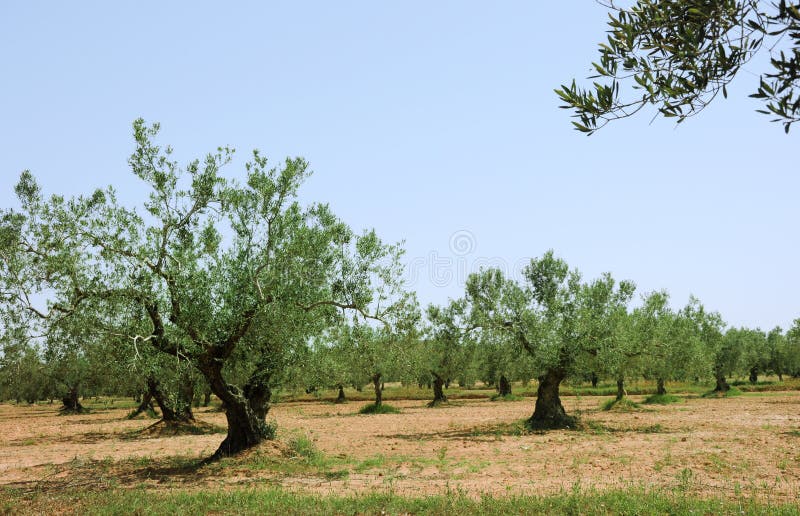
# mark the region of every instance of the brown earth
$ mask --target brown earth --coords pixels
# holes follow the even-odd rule
[[[242,458],[204,465],[199,460],[210,455],[222,440],[223,432],[171,436],[155,432],[139,432],[153,424],[154,419],[125,420],[126,409],[97,410],[85,415],[59,416],[56,406],[0,406],[0,485],[26,489],[99,489],[136,486],[183,489],[236,486],[273,485],[321,493],[342,493],[387,490],[406,495],[420,495],[458,489],[474,496],[481,494],[547,494],[575,488],[625,488],[629,486],[681,489],[701,494],[728,495],[743,493],[789,501],[800,499],[800,392],[780,392],[721,399],[690,399],[681,403],[629,412],[600,411],[601,397],[564,397],[567,412],[581,415],[581,429],[524,433],[520,421],[530,415],[534,401],[499,402],[464,400],[430,410],[422,401],[393,401],[402,414],[358,416],[357,410],[366,403],[279,403],[269,414],[280,424],[279,439]],[[226,424],[222,413],[202,409],[196,413],[206,433]],[[295,456],[298,447],[290,442],[305,434],[321,453],[311,459]]]

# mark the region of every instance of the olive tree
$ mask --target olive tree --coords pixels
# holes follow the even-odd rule
[[[159,125],[148,126],[140,119],[134,123],[135,149],[128,162],[133,172],[151,191],[138,210],[121,205],[113,188],[99,189],[92,194],[68,199],[58,195],[45,199],[31,173],[24,172],[16,188],[22,211],[6,210],[0,214],[0,292],[5,305],[49,320],[68,317],[94,304],[140,307],[147,324],[141,334],[125,336],[133,343],[150,346],[173,357],[184,357],[204,376],[214,394],[221,399],[226,409],[227,435],[214,456],[232,455],[271,436],[264,418],[268,410],[267,380],[261,372],[288,334],[295,341],[306,341],[312,334],[341,315],[339,310],[351,310],[374,318],[393,306],[389,299],[398,283],[400,248],[383,244],[373,231],[355,233],[323,204],[301,205],[297,198],[298,189],[309,174],[307,163],[300,158],[288,159],[273,168],[257,150],[246,164],[244,182],[222,176],[222,168],[232,160],[234,150],[224,147],[182,167],[172,157],[172,149],[154,144]],[[35,306],[35,292],[49,296],[45,307]],[[227,376],[238,369],[240,382]],[[120,321],[110,317],[105,325],[113,326]]]
[[[681,310],[680,315],[685,318],[695,336],[699,339],[705,349],[710,361],[715,380],[714,392],[721,393],[727,392],[730,388],[726,378],[731,376],[738,368],[740,349],[729,340],[725,338],[723,332],[725,324],[719,313],[707,311],[702,303],[696,297],[690,297],[689,303]]]
[[[371,383],[375,394],[375,407],[381,406],[383,401],[383,384],[388,379],[407,379],[414,376],[414,357],[415,345],[419,337],[420,314],[416,299],[411,296],[405,296],[396,303],[394,311],[382,320],[382,324],[370,324],[361,317],[355,316],[350,324],[342,324],[340,328],[334,345],[338,347],[337,354],[348,361],[349,367],[358,384]]]
[[[724,337],[731,340],[731,345],[739,348],[740,362],[740,369],[748,374],[749,382],[755,384],[758,380],[758,375],[765,372],[769,369],[770,354],[768,346],[767,336],[759,329],[743,328],[730,328]]]
[[[530,355],[539,380],[535,410],[527,423],[530,428],[561,428],[575,425],[575,419],[566,414],[559,396],[560,384],[569,376],[578,376],[591,370],[591,365],[602,346],[613,346],[620,314],[625,312],[635,288],[631,282],[623,281],[617,284],[610,274],[584,284],[578,270],[570,270],[567,264],[549,251],[540,258],[532,260],[524,271],[524,283],[520,284],[504,277],[500,271],[495,269],[484,270],[468,277],[466,298],[475,324],[492,331],[507,332],[524,352]]]
[[[670,380],[705,377],[711,369],[709,353],[696,329],[695,323],[682,312],[675,312],[668,306],[669,296],[665,291],[649,293],[644,299],[642,306],[634,310],[635,334],[640,343],[641,351],[646,358],[643,364],[643,373],[656,380],[656,395],[666,395],[665,381]]]
[[[467,321],[466,306],[464,300],[451,301],[444,307],[433,305],[429,306],[426,313],[429,325],[427,329],[428,337],[421,350],[425,357],[424,366],[431,376],[431,381],[433,389],[433,400],[428,404],[431,408],[447,401],[447,397],[444,393],[444,387],[451,379],[455,378],[468,368],[475,352],[475,343],[469,334],[475,330]]]

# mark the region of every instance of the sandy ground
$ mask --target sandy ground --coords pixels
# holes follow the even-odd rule
[[[580,488],[656,487],[719,495],[746,493],[778,500],[800,500],[800,392],[785,392],[720,399],[692,399],[668,406],[650,406],[638,412],[599,411],[600,397],[563,397],[566,410],[581,417],[582,429],[526,434],[519,432],[519,421],[531,415],[533,399],[513,402],[466,400],[430,410],[420,401],[392,402],[402,414],[364,416],[356,413],[364,403],[282,403],[274,406],[269,417],[280,424],[280,441],[306,434],[330,462],[318,468],[251,468],[245,462],[223,467],[199,468],[153,467],[175,456],[195,459],[210,455],[225,436],[221,433],[145,438],[134,433],[153,423],[150,419],[125,421],[126,409],[98,410],[86,415],[58,416],[56,406],[18,407],[0,404],[0,485],[25,488],[92,487],[102,477],[106,486],[154,484],[187,488],[214,485],[228,486],[269,484],[307,491],[341,493],[386,490],[409,495],[436,494],[448,489],[476,494],[542,494]],[[202,409],[196,414],[201,421],[224,426],[224,414]]]

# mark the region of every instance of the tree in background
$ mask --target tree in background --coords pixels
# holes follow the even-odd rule
[[[540,372],[535,411],[526,424],[532,429],[571,427],[576,419],[566,414],[559,396],[560,383],[569,376],[589,372],[593,361],[602,346],[612,346],[620,313],[625,311],[634,290],[634,284],[624,281],[617,284],[609,274],[589,283],[582,283],[578,270],[570,270],[567,264],[550,251],[538,259],[533,259],[524,272],[525,283],[521,285],[507,279],[496,269],[485,270],[468,277],[466,297],[474,323],[489,331],[507,332],[518,346],[532,357],[535,371]]]
[[[578,87],[575,81],[556,90],[565,107],[575,111],[573,125],[577,130],[590,134],[611,121],[631,116],[646,106],[654,105],[663,117],[675,117],[678,123],[698,113],[720,94],[727,97],[727,86],[749,61],[764,48],[769,50],[771,69],[762,73],[757,91],[751,97],[764,100],[766,109],[757,110],[783,125],[787,134],[792,124],[800,120],[800,3],[788,1],[726,0],[639,0],[630,8],[618,7],[613,0],[602,3],[610,9],[607,40],[599,45],[600,61],[592,63],[597,81],[590,90]]]
[[[734,374],[738,365],[740,350],[729,340],[724,338],[723,333],[725,324],[718,312],[708,312],[697,298],[691,297],[688,303],[682,310],[680,315],[686,318],[691,327],[693,332],[699,339],[710,358],[715,379],[715,385],[714,392],[724,393],[731,389],[725,378]]]
[[[36,348],[27,343],[20,342],[14,343],[4,342],[2,350],[2,357],[0,357],[0,400],[13,400],[18,404],[24,402],[31,404],[48,398],[52,399],[56,394],[51,384],[46,370],[46,366]]]
[[[471,327],[467,319],[466,305],[463,300],[449,302],[445,307],[430,305],[426,312],[429,325],[427,330],[428,336],[421,351],[424,357],[422,368],[430,375],[433,389],[433,399],[429,404],[430,408],[448,401],[444,391],[445,384],[450,380],[457,377],[470,366],[476,347],[471,335],[475,328]]]
[[[795,377],[800,377],[800,318],[794,320],[792,327],[786,332],[785,341],[785,350],[783,354],[785,358],[785,371]]]
[[[312,375],[316,380],[313,387],[319,386],[337,390],[336,403],[346,403],[344,387],[356,385],[360,380],[356,375],[351,360],[352,352],[349,348],[346,341],[334,342],[331,334],[327,333],[313,341],[312,346],[312,356],[310,360],[305,362],[303,367],[312,370]]]
[[[643,350],[643,340],[641,334],[640,320],[635,311],[622,317],[622,313],[616,324],[616,333],[613,340],[607,341],[605,345],[600,347],[590,366],[591,371],[589,377],[593,387],[597,387],[598,374],[611,377],[616,381],[617,391],[615,401],[620,402],[628,395],[625,386],[626,380],[640,376],[645,360]]]
[[[731,344],[739,348],[740,358],[740,370],[748,374],[749,381],[753,384],[757,383],[759,374],[765,373],[769,370],[770,357],[771,359],[766,335],[759,329],[733,328],[729,329],[724,338],[736,341]]]
[[[690,319],[685,312],[676,313],[668,306],[669,296],[665,291],[651,293],[645,297],[643,305],[634,311],[637,338],[640,340],[642,353],[647,357],[643,365],[643,374],[656,380],[656,395],[663,395],[667,394],[665,381],[684,379],[706,377],[711,370],[710,355],[697,330],[695,322]]]

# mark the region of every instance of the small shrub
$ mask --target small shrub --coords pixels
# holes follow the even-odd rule
[[[679,397],[674,395],[668,394],[661,395],[659,394],[656,394],[649,396],[644,400],[643,404],[660,404],[664,405],[672,403],[677,403],[683,400]]]
[[[290,457],[301,458],[311,461],[319,458],[321,454],[314,442],[304,435],[300,435],[290,439],[288,442],[288,448],[287,453]]]
[[[361,408],[359,411],[360,414],[399,414],[400,410],[393,406],[387,404],[383,404],[378,405],[374,404],[369,404]]]
[[[265,422],[265,435],[267,440],[275,440],[277,433],[277,422],[274,420]]]

